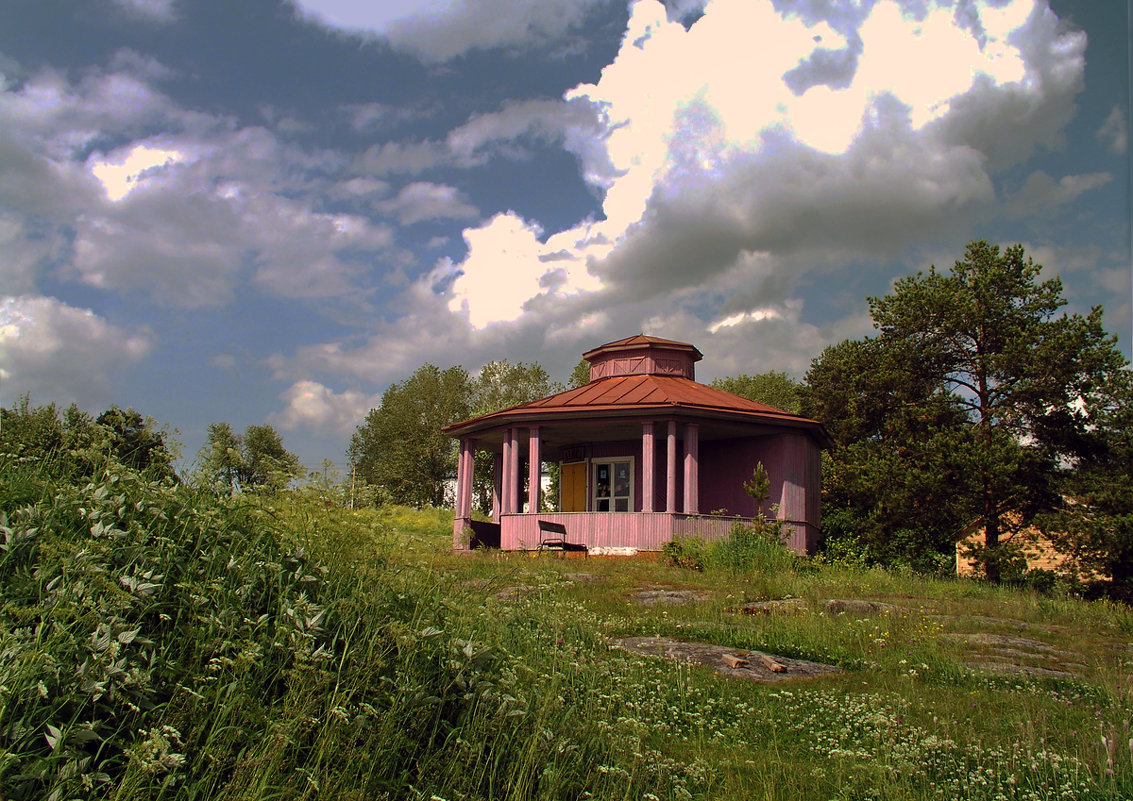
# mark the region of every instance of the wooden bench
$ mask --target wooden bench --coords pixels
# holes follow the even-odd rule
[[[564,552],[588,552],[587,546],[581,544],[567,542],[567,527],[563,524],[539,519],[538,524],[540,538],[539,551],[545,550],[558,550]]]

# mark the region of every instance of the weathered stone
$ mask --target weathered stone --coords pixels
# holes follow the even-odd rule
[[[819,677],[843,672],[838,667],[754,651],[741,650],[705,643],[679,641],[661,637],[634,637],[617,640],[615,645],[631,652],[713,667],[718,673],[726,676],[761,682],[778,682]],[[736,661],[736,666],[729,666],[728,661]],[[776,671],[773,665],[778,665],[782,670]]]
[[[749,615],[760,615],[789,612],[802,612],[808,608],[808,602],[804,599],[781,599],[758,602],[753,602],[734,607],[731,611]]]
[[[826,601],[826,611],[831,614],[872,614],[884,612],[895,612],[901,608],[891,604],[874,601],[853,599],[849,600],[831,599]]]
[[[606,577],[591,573],[580,572],[576,573],[568,573],[563,576],[566,579],[573,582],[586,583],[591,583],[603,581]]]
[[[936,614],[926,616],[931,620],[947,623],[953,622],[1000,626],[1019,629],[1028,628],[1031,624],[1019,620],[984,616],[961,616],[953,615]]]
[[[942,635],[949,639],[965,641],[974,645],[988,646],[1002,648],[1018,648],[1037,650],[1052,654],[1060,654],[1066,656],[1072,656],[1068,652],[1062,651],[1045,642],[1031,638],[982,632],[968,634],[960,633],[951,633]]]
[[[1008,662],[996,662],[982,661],[980,662],[964,662],[964,666],[970,669],[1002,675],[1021,676],[1040,678],[1081,678],[1078,673],[1048,668],[1031,666]]]
[[[639,603],[646,606],[663,605],[687,605],[706,600],[710,597],[709,594],[690,590],[677,590],[653,589],[651,590],[644,590],[634,593],[631,597]]]
[[[537,591],[538,588],[530,585],[520,585],[502,588],[497,594],[497,598],[501,600],[510,600],[522,595],[528,594]]]

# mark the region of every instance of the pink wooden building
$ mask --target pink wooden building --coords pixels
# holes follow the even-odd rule
[[[712,539],[724,536],[738,516],[749,520],[758,512],[743,488],[758,461],[766,467],[772,485],[768,506],[776,503],[792,549],[809,554],[817,547],[820,518],[820,449],[828,442],[820,423],[695,382],[694,366],[703,356],[693,345],[640,335],[605,344],[582,355],[591,365],[588,385],[446,427],[445,432],[460,440],[453,549],[461,550],[479,542],[509,550],[537,549],[546,536],[539,522],[565,525],[567,542],[600,554],[658,550],[676,534]],[[474,453],[480,449],[495,454],[492,523],[471,520]],[[540,509],[540,492],[526,489],[541,486],[542,464],[556,462],[561,466],[558,511]]]

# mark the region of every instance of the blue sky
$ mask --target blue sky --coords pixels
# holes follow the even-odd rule
[[[0,402],[76,403],[91,411],[127,404],[177,429],[191,459],[209,422],[272,423],[310,467],[326,457],[341,464],[347,438],[387,387],[426,363],[475,369],[492,359],[537,360],[564,380],[584,350],[641,332],[695,343],[704,353],[699,379],[777,369],[799,376],[825,345],[870,333],[866,296],[886,293],[897,276],[953,262],[972,238],[1023,244],[1049,275],[1061,275],[1071,312],[1103,304],[1106,324],[1129,356],[1131,324],[1128,8],[1115,0],[482,0],[0,0]]]

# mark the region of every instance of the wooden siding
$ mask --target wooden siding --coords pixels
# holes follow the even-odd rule
[[[657,551],[676,534],[699,537],[709,540],[724,537],[737,518],[717,518],[656,512],[652,513],[549,513],[537,515],[505,515],[501,521],[501,547],[505,550],[536,550],[540,543],[538,520],[564,524],[567,530],[567,540],[572,543],[584,545],[588,548],[633,548],[640,551]]]
[[[695,536],[710,542],[724,538],[736,522],[751,523],[750,518],[660,513],[553,513],[503,515],[497,531],[494,526],[489,537],[477,537],[505,550],[536,550],[539,546],[541,536],[537,525],[540,520],[563,524],[566,528],[568,541],[589,548],[632,549],[636,551],[658,551],[675,536]],[[801,522],[784,521],[784,543],[799,554],[812,554],[817,549],[818,528]],[[454,523],[454,550],[463,550],[468,547],[470,537],[477,525],[469,520],[456,519]]]

